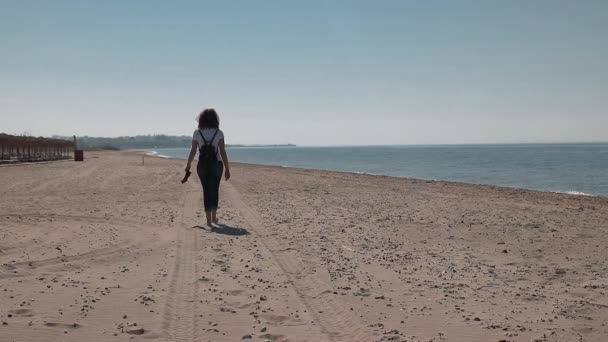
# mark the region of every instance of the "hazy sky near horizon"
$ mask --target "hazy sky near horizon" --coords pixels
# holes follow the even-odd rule
[[[114,136],[160,133],[174,135],[190,135],[195,127],[194,118],[203,107],[217,108],[228,143],[291,143],[311,145],[543,142],[608,141],[608,1],[515,0],[443,1],[216,1],[21,1],[0,1],[0,131],[13,134]]]

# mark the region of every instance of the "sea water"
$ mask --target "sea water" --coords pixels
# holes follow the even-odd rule
[[[437,145],[334,147],[233,147],[226,150],[231,161],[268,165],[338,171],[423,179],[454,181],[478,184],[488,184],[518,188],[585,195],[595,195],[608,196],[608,143],[579,144],[510,144],[488,145]],[[189,148],[154,150],[157,154],[173,158],[187,159]]]

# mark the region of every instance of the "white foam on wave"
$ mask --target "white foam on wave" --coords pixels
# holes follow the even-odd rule
[[[589,196],[594,196],[594,195],[582,192],[576,191],[565,191],[564,193],[572,195]]]
[[[149,151],[149,152],[142,153],[147,156],[151,156],[165,158],[171,159],[175,157],[173,157],[169,156],[160,154],[156,151]]]
[[[360,175],[365,175],[378,176],[381,174],[370,173],[370,172],[354,171],[356,172],[352,172],[352,173]]]

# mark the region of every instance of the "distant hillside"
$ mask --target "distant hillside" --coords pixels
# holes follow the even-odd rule
[[[133,149],[146,149],[169,148],[182,148],[191,146],[192,136],[186,136],[151,135],[139,135],[137,136],[128,136],[111,138],[101,137],[93,137],[85,136],[77,137],[77,142],[78,148],[86,150],[110,150]],[[296,146],[289,144],[287,145],[254,145],[257,146]],[[228,147],[248,147],[248,145],[228,145]],[[56,136],[54,138],[71,139],[71,137],[62,137]]]

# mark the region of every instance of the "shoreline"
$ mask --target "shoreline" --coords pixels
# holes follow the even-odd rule
[[[572,196],[579,196],[584,197],[599,198],[608,200],[608,195],[602,195],[590,194],[573,190],[571,191],[552,191],[524,188],[514,187],[483,183],[471,183],[456,181],[418,178],[414,178],[401,176],[394,176],[361,172],[345,171],[341,171],[322,169],[308,168],[267,164],[260,164],[241,162],[237,162],[231,161],[230,164],[239,164],[253,166],[272,167],[270,168],[287,169],[310,171],[318,171],[335,173],[381,177],[414,181],[433,182],[474,186],[487,187],[498,189],[521,191],[528,191],[538,193],[556,194]],[[122,152],[150,152],[145,154],[146,156],[153,157],[176,160],[187,160],[187,158],[181,158],[163,155],[159,155],[157,151],[153,150],[126,150]]]

